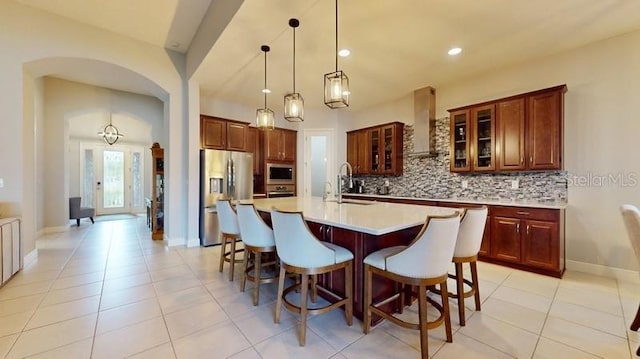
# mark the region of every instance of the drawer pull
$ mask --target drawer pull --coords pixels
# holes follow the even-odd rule
[[[518,224],[520,223],[516,224],[516,232],[519,233],[520,233],[520,224]]]
[[[520,215],[530,215],[530,212],[522,211],[518,211],[517,214]]]
[[[527,225],[526,230],[526,234],[529,235],[530,229],[530,225]]]

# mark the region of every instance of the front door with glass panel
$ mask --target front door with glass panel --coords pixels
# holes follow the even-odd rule
[[[85,203],[94,203],[97,214],[136,213],[144,211],[143,196],[143,183],[142,149],[136,146],[101,146],[86,146],[82,152],[84,167],[82,180]]]

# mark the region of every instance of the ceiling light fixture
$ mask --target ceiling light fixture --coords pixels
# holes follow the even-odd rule
[[[339,56],[342,57],[348,57],[350,54],[350,50],[345,48],[346,49],[341,49],[338,53]]]
[[[115,144],[120,137],[123,137],[123,134],[119,133],[119,131],[116,127],[112,125],[112,115],[110,114],[109,124],[105,126],[103,130],[99,132],[98,131],[98,136],[102,137],[107,144],[111,145]]]
[[[448,55],[453,56],[460,54],[462,51],[463,50],[459,47],[453,47],[448,51]]]
[[[256,117],[256,124],[259,129],[268,130],[274,129],[275,125],[275,120],[273,111],[267,107],[267,93],[271,91],[269,91],[267,85],[267,54],[270,50],[270,47],[266,45],[262,45],[260,50],[264,52],[264,86],[262,91],[264,94],[264,108],[258,109]]]
[[[294,18],[289,20],[289,25],[293,30],[293,92],[285,95],[284,100],[284,115],[285,119],[291,122],[300,122],[304,121],[304,100],[302,96],[298,93],[296,93],[295,84],[295,53],[296,55],[295,46],[295,30],[299,25],[299,20]]]
[[[336,22],[335,27],[335,57],[336,67],[335,72],[329,73],[324,75],[324,104],[333,109],[345,107],[349,106],[349,98],[350,94],[349,87],[349,80],[346,74],[342,71],[338,71],[338,0],[335,0],[335,7]]]

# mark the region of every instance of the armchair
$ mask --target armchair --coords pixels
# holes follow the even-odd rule
[[[69,197],[69,215],[70,219],[76,219],[77,226],[80,227],[80,219],[83,218],[89,217],[92,223],[94,223],[93,215],[95,217],[95,209],[88,207],[81,207],[81,197]]]

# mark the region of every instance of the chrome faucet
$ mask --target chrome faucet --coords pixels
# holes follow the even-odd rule
[[[346,166],[347,170],[348,182],[349,189],[353,186],[352,171],[352,167],[348,162],[344,162],[340,167],[337,178],[337,191],[336,189],[337,195],[336,193],[337,199],[337,203],[342,203],[342,172],[344,167]]]
[[[323,201],[326,201],[331,193],[332,189],[332,187],[331,183],[332,182],[326,181],[324,186],[323,195]],[[329,189],[327,192],[327,184]]]

